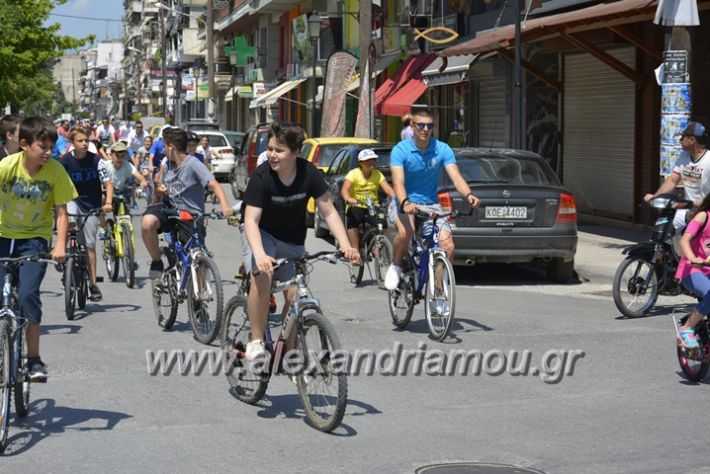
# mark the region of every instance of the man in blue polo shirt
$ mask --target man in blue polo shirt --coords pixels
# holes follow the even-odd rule
[[[402,225],[394,241],[393,264],[389,267],[385,277],[385,287],[390,291],[397,288],[401,274],[401,262],[406,252],[414,230],[413,214],[418,210],[444,213],[438,199],[437,192],[442,170],[446,170],[457,191],[467,200],[471,207],[477,207],[481,201],[472,193],[468,184],[461,175],[452,150],[447,144],[432,137],[434,124],[431,112],[426,109],[417,109],[413,114],[411,125],[414,133],[413,138],[401,141],[392,150],[390,163],[393,185],[399,206],[399,217]],[[450,226],[446,225],[439,232],[439,244],[447,253],[449,260],[453,259],[454,247]]]

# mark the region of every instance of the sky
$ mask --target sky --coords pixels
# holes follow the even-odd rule
[[[82,37],[93,33],[98,41],[106,39],[107,35],[109,39],[119,39],[123,36],[121,20],[124,12],[123,5],[123,0],[69,0],[63,5],[56,7],[44,25],[57,23],[62,24],[59,34],[77,37]],[[116,20],[107,23],[106,19]],[[77,17],[81,18],[71,18],[66,16]]]

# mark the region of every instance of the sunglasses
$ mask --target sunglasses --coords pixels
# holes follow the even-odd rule
[[[421,130],[422,130],[426,129],[431,130],[434,128],[434,124],[432,123],[414,123],[412,124],[416,126]]]

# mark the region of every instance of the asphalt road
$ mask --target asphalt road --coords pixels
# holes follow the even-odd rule
[[[691,384],[680,375],[675,353],[673,325],[667,313],[636,320],[620,319],[609,295],[586,291],[588,282],[561,286],[547,285],[542,272],[522,266],[500,268],[488,266],[457,271],[457,318],[452,337],[443,344],[428,340],[422,305],[417,306],[411,324],[403,331],[395,330],[389,320],[386,294],[368,281],[363,288],[351,288],[345,267],[318,263],[310,283],[347,350],[395,350],[397,342],[410,351],[425,343],[428,350],[479,350],[487,362],[480,375],[362,375],[349,378],[349,403],[341,428],[327,436],[306,425],[295,387],[283,376],[273,378],[265,399],[256,406],[245,405],[231,396],[224,375],[149,375],[145,351],[207,349],[193,339],[183,306],[173,331],[162,331],[156,324],[151,304],[145,252],[139,239],[138,289],[128,289],[122,282],[102,284],[104,302],[92,304],[73,321],[65,320],[59,274],[50,269],[45,281],[42,353],[51,373],[48,385],[33,385],[30,416],[11,420],[10,445],[0,464],[2,473],[161,472],[373,472],[412,473],[418,467],[439,462],[472,461],[519,465],[550,473],[710,472],[710,461],[705,460],[708,432],[702,421],[703,406],[710,392],[707,383]],[[532,366],[541,370],[544,354],[577,354],[572,374],[564,373],[554,384],[539,375],[492,374],[501,355],[528,349]],[[228,297],[235,293],[232,276],[239,263],[238,236],[224,222],[210,222],[208,243],[218,260]],[[306,248],[314,251],[327,246],[310,235]]]

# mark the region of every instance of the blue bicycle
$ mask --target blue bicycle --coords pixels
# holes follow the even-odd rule
[[[415,228],[410,247],[402,262],[402,272],[398,288],[389,292],[389,308],[393,323],[399,329],[404,328],[411,319],[414,306],[424,299],[425,305],[425,314],[430,334],[433,339],[440,341],[445,339],[454,321],[455,309],[455,277],[453,269],[445,251],[439,244],[439,233],[446,219],[459,215],[458,210],[441,214],[418,211],[414,216]]]
[[[171,328],[175,321],[179,303],[187,301],[189,318],[196,341],[206,344],[211,343],[221,331],[223,315],[223,288],[219,269],[202,242],[201,227],[206,217],[176,210],[170,219],[173,224],[170,231],[163,233],[163,238],[167,245],[163,249],[169,264],[160,278],[153,281],[152,293],[155,313],[159,326],[167,330]]]

